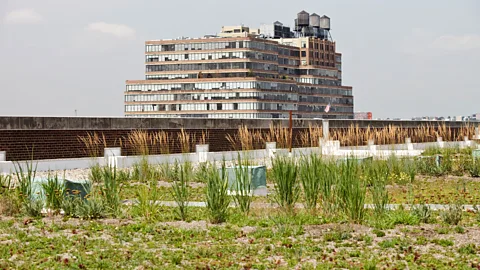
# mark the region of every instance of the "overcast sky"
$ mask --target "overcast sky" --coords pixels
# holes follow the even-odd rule
[[[355,99],[355,111],[372,111],[375,117],[408,117],[430,115],[467,115],[480,112],[480,0],[412,0],[396,1],[374,0],[337,0],[323,1],[301,0],[292,1],[278,0],[254,0],[232,1],[228,0],[178,1],[137,0],[0,0],[0,115],[40,115],[73,116],[76,109],[79,116],[123,116],[123,93],[126,79],[144,79],[144,40],[175,38],[181,36],[195,37],[218,33],[222,25],[235,25],[242,24],[253,27],[278,20],[292,26],[296,13],[304,9],[311,13],[325,14],[332,18],[332,35],[337,44],[337,48],[343,55],[343,84],[353,86]]]

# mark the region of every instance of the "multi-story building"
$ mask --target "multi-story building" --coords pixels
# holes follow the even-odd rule
[[[206,36],[198,39],[182,38],[171,40],[153,40],[145,42],[146,80],[131,80],[126,82],[125,101],[125,115],[132,117],[194,117],[217,118],[287,118],[291,110],[294,118],[312,118],[353,119],[353,102],[352,87],[342,86],[341,54],[336,51],[336,43],[330,39],[330,19],[301,11],[298,15],[293,33],[277,21],[271,27],[263,25],[260,29],[253,29],[243,26],[222,28],[222,32],[217,36]],[[262,35],[262,29],[270,29],[268,35]]]

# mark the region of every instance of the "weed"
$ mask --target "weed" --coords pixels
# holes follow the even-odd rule
[[[464,227],[458,226],[457,225],[454,229],[455,232],[461,234],[465,233],[465,231]]]
[[[293,210],[295,204],[299,197],[300,193],[300,185],[297,179],[297,166],[292,158],[279,157],[272,160],[272,170],[274,183],[275,195],[275,199],[278,204],[285,210],[289,211]]]
[[[206,191],[206,203],[210,218],[211,223],[221,223],[226,221],[228,213],[228,207],[230,203],[230,198],[228,194],[228,189],[229,187],[225,163],[223,160],[221,168],[219,172],[215,166],[212,166],[208,169],[206,177],[207,186]]]

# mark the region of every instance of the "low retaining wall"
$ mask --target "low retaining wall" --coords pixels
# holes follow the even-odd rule
[[[95,133],[106,138],[104,143],[106,147],[121,147],[122,155],[129,156],[137,154],[134,148],[125,142],[128,134],[134,130],[141,129],[151,132],[165,131],[169,133],[171,139],[170,153],[182,153],[180,146],[176,140],[178,132],[182,128],[197,140],[191,140],[191,150],[198,144],[203,132],[209,132],[206,143],[210,145],[210,152],[219,152],[236,150],[227,137],[237,135],[238,127],[245,126],[262,134],[268,133],[270,125],[288,127],[289,123],[288,119],[254,119],[250,120],[238,119],[185,119],[141,118],[111,118],[55,117],[0,117],[0,150],[5,152],[5,159],[11,161],[34,159],[35,160],[81,158],[92,156],[79,138]],[[400,126],[404,128],[414,128],[424,125],[434,126],[443,124],[454,131],[470,123],[462,122],[413,121],[384,121],[362,120],[328,120],[330,131],[337,129],[344,129],[354,125],[363,128],[369,127],[380,128],[391,125]],[[322,120],[297,120],[293,120],[293,136],[292,147],[296,148],[305,146],[302,142],[302,134],[308,131],[310,126],[322,126]],[[263,149],[266,145],[255,143],[253,149]],[[151,150],[150,154],[161,154],[160,148]],[[101,144],[100,155],[104,152]]]
[[[138,163],[145,157],[150,164],[172,164],[176,162],[184,163],[185,162],[197,163],[202,162],[219,162],[223,160],[229,162],[237,160],[239,153],[242,159],[246,158],[259,161],[263,160],[263,164],[267,165],[270,158],[277,156],[286,156],[291,155],[297,157],[307,156],[313,153],[336,158],[361,157],[374,157],[378,159],[382,159],[387,158],[393,155],[400,156],[418,156],[427,148],[439,147],[443,148],[446,144],[433,143],[388,145],[389,149],[377,149],[385,146],[369,145],[368,148],[362,147],[358,148],[352,147],[340,147],[339,141],[327,141],[320,147],[298,148],[294,148],[290,154],[288,149],[277,149],[276,146],[269,143],[265,149],[245,151],[205,152],[208,147],[197,147],[197,153],[160,155],[138,156],[120,156],[116,155],[120,150],[119,148],[109,149],[105,152],[105,157],[89,158],[65,159],[46,160],[32,161],[38,172],[57,170],[55,171],[78,169],[86,169],[96,165],[105,166],[109,165],[121,168],[129,168]],[[15,170],[15,166],[22,166],[25,171],[28,161],[24,162],[0,161],[0,173],[13,173]],[[448,147],[478,147],[473,141],[466,141],[464,142],[448,142]]]

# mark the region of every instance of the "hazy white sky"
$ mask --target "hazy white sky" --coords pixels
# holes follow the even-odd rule
[[[144,79],[144,40],[174,38],[181,36],[197,37],[218,32],[222,25],[245,25],[255,27],[278,20],[292,26],[296,13],[304,9],[311,13],[325,14],[332,18],[332,34],[343,57],[343,83],[354,87],[355,111],[372,111],[375,117],[407,117],[429,115],[465,115],[480,112],[480,0],[412,0],[396,1],[374,0],[296,1],[274,0],[254,0],[232,1],[228,0],[178,1],[138,0],[0,0],[0,115],[73,115],[76,109],[81,116],[123,116],[123,93],[126,79]]]

